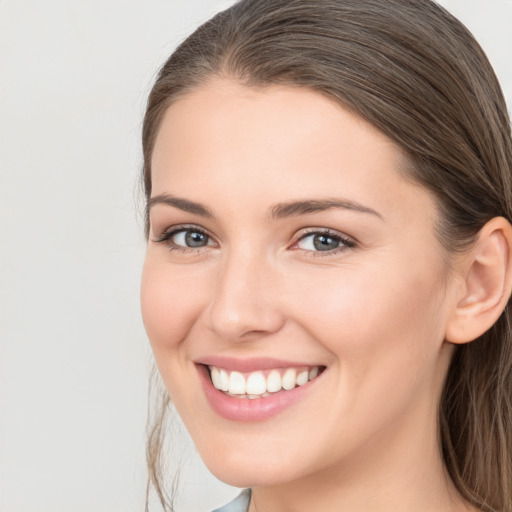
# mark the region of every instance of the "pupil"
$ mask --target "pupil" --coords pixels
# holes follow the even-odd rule
[[[339,247],[339,241],[331,236],[325,235],[316,235],[313,241],[315,249],[319,251],[326,251],[335,249]]]
[[[207,236],[204,234],[199,232],[195,232],[191,231],[193,232],[187,232],[185,238],[187,246],[192,247],[202,247],[206,245],[207,245]]]

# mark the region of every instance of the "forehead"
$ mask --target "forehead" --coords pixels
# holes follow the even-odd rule
[[[322,95],[308,89],[286,86],[270,86],[263,88],[250,88],[235,82],[217,79],[186,94],[169,107],[163,119],[155,144],[152,161],[153,195],[167,193],[185,195],[192,199],[217,198],[223,201],[236,195],[242,205],[255,198],[276,202],[308,196],[326,197],[341,194],[361,203],[371,203],[389,211],[395,210],[398,204],[407,208],[407,202],[417,203],[419,195],[428,209],[434,202],[426,190],[403,179],[400,172],[408,162],[400,147],[371,124],[341,105]]]
[[[299,150],[299,142],[308,141],[304,150],[314,150],[320,142],[326,144],[334,140],[340,148],[358,141],[363,144],[372,143],[375,148],[389,146],[390,153],[395,152],[397,157],[402,156],[400,148],[375,127],[347,108],[324,95],[306,88],[274,85],[262,87],[249,87],[230,80],[212,79],[206,84],[180,97],[169,107],[164,115],[155,144],[155,151],[162,148],[162,141],[167,147],[179,138],[204,142],[203,151],[213,145],[222,146],[229,142],[242,143],[247,150],[251,149],[251,139],[257,145],[265,142],[268,148],[278,148],[281,153],[292,148],[296,154]],[[181,139],[180,147],[187,149],[183,144]]]

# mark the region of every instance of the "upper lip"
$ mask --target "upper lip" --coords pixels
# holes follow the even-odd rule
[[[243,372],[251,372],[261,370],[266,370],[279,368],[300,367],[304,367],[325,366],[318,364],[313,364],[310,362],[291,361],[266,357],[244,358],[237,358],[225,356],[205,356],[195,360],[195,364],[200,364],[217,367],[228,370]]]

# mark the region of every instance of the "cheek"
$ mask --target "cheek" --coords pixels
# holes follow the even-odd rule
[[[337,363],[344,369],[340,373],[341,378],[366,379],[370,373],[372,383],[374,375],[381,374],[396,375],[397,371],[414,373],[422,364],[428,365],[428,358],[433,364],[443,339],[442,291],[440,277],[435,275],[430,265],[420,265],[416,268],[388,264],[375,266],[366,265],[363,272],[355,268],[332,269],[325,276],[317,275],[314,284],[307,276],[291,294],[295,299],[299,313],[295,315],[304,328],[313,334],[333,355]]]
[[[157,358],[163,352],[175,349],[186,336],[201,310],[206,298],[204,297],[207,287],[196,277],[165,264],[148,257],[144,265],[141,287],[141,303],[143,319],[147,334]]]

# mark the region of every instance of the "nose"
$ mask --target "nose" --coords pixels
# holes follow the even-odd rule
[[[285,317],[279,303],[279,285],[275,269],[264,258],[250,251],[243,253],[233,254],[224,261],[218,275],[215,286],[211,293],[211,299],[208,310],[208,322],[210,327],[220,339],[233,342],[248,340],[265,336],[279,331],[284,323]]]

